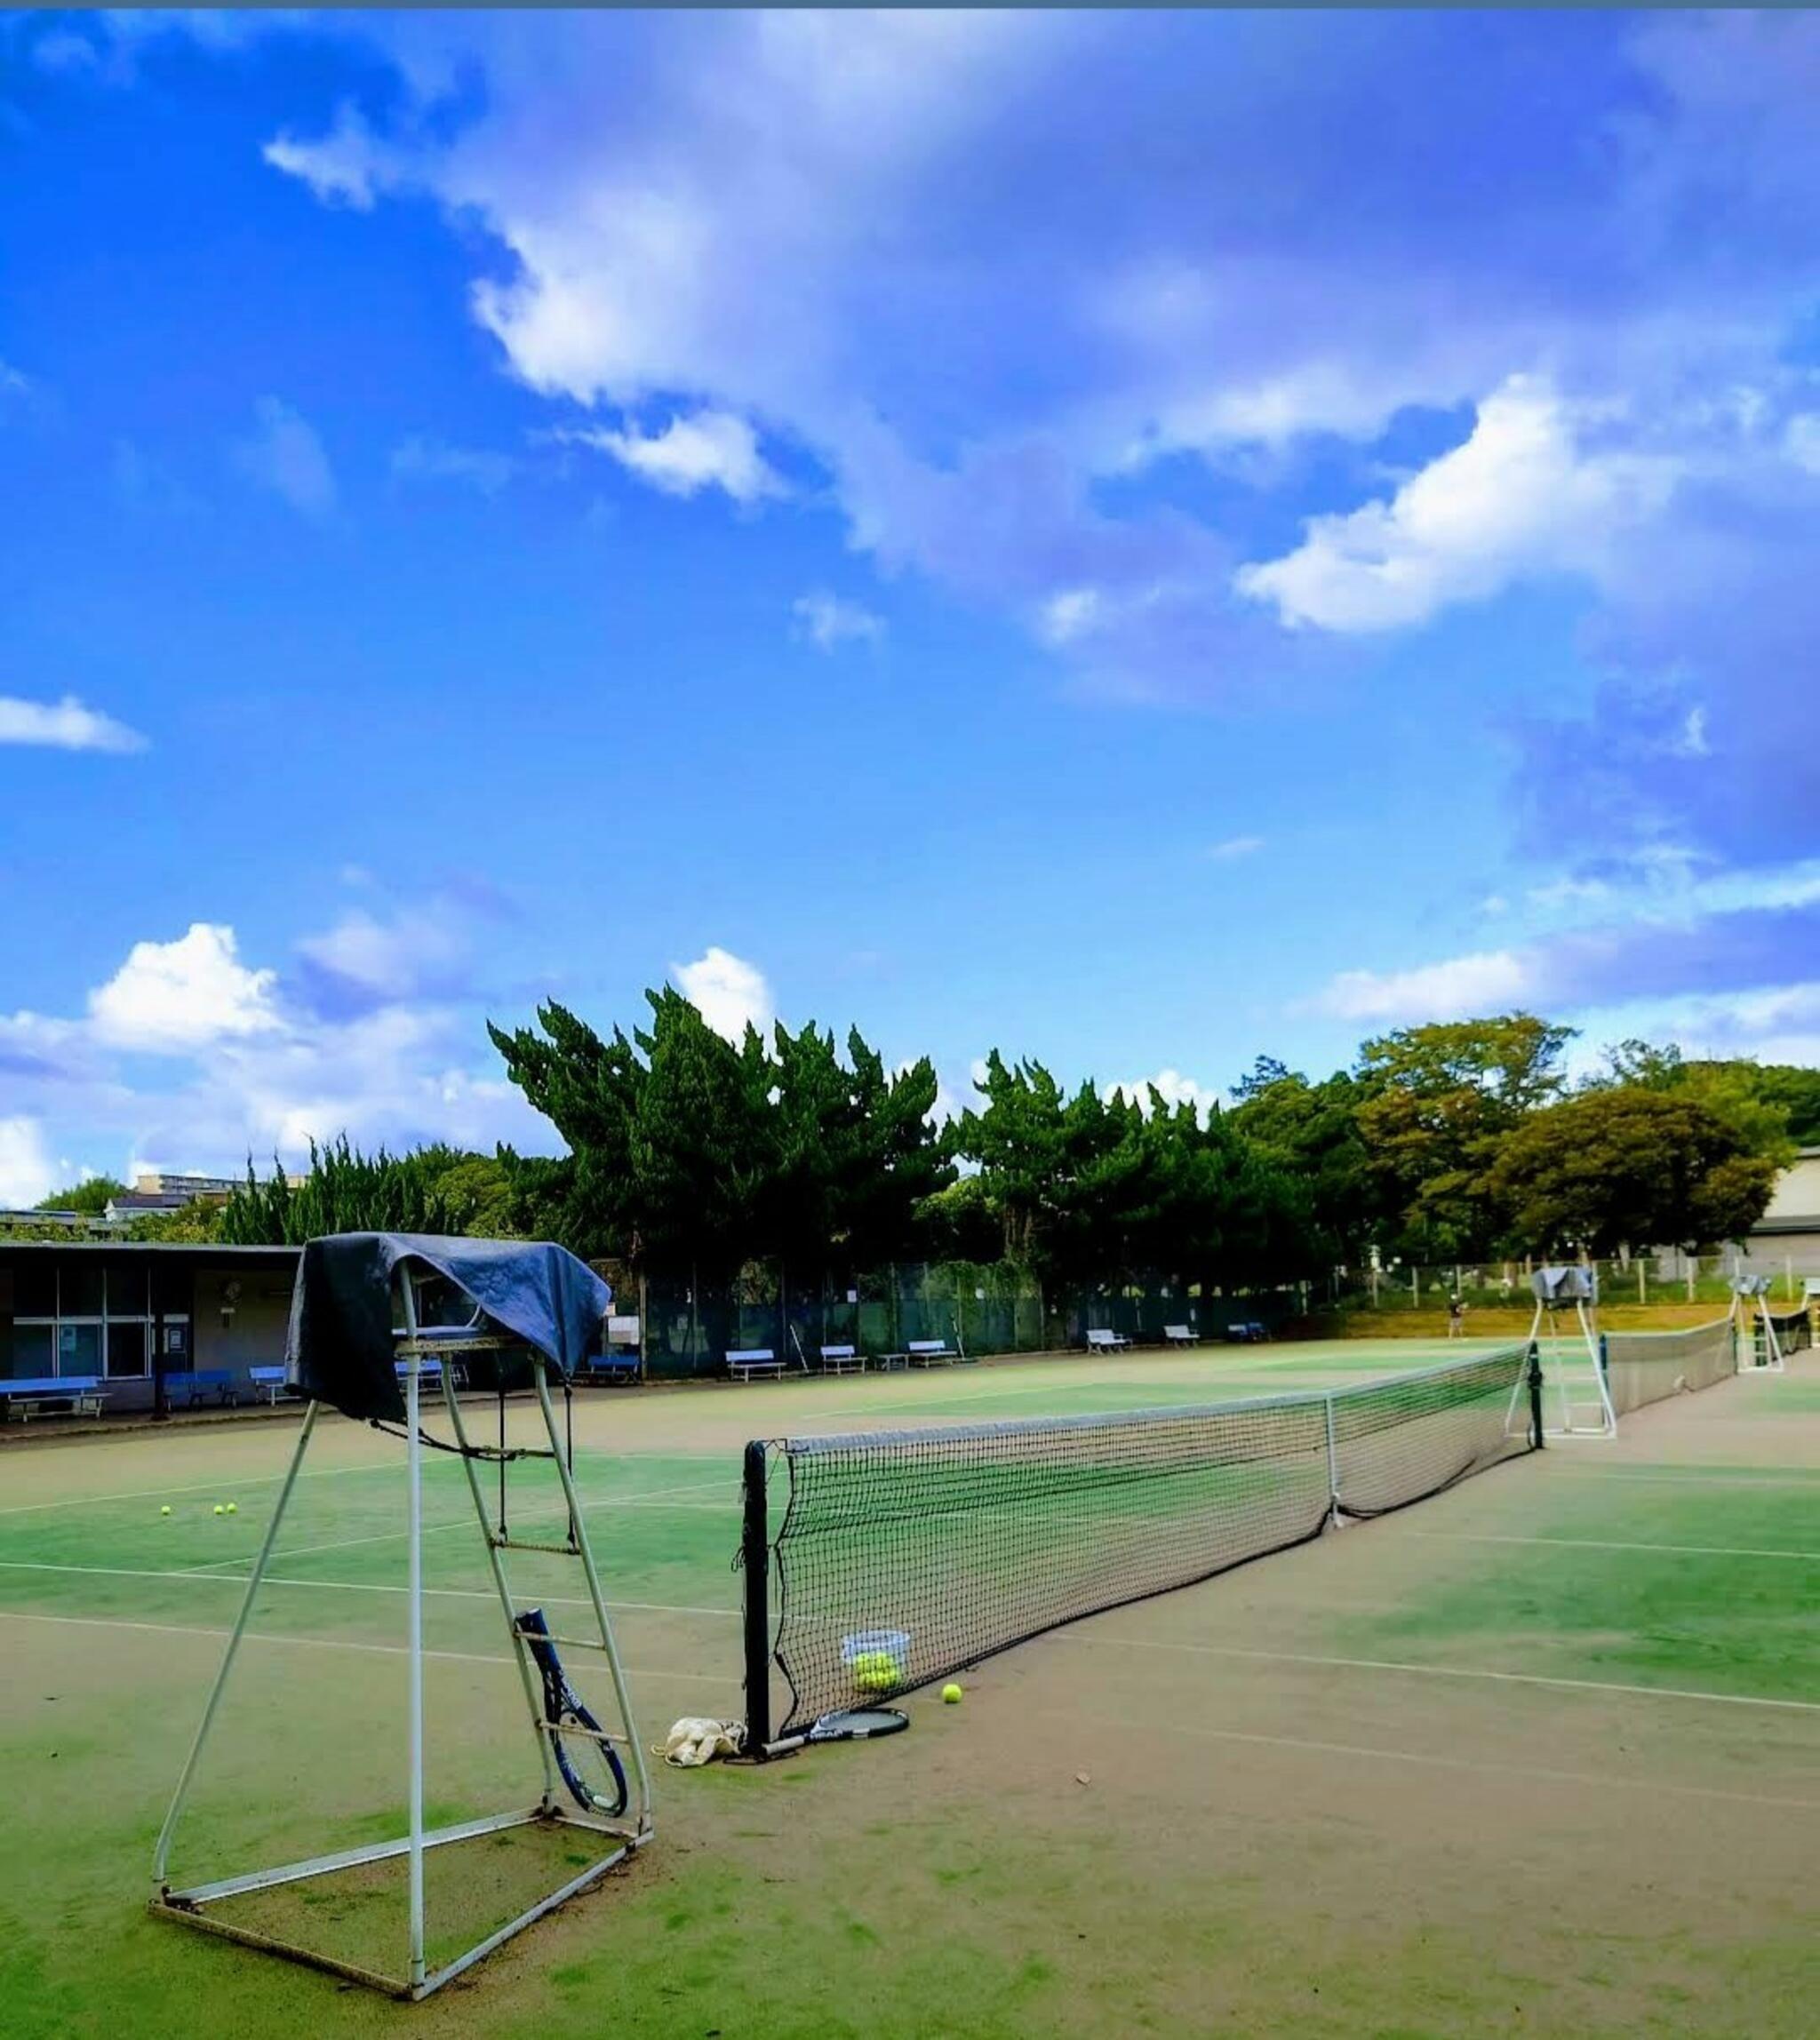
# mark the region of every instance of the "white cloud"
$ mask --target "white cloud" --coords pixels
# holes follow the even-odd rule
[[[383,1000],[399,1000],[418,995],[457,972],[470,953],[467,935],[452,916],[434,911],[408,910],[384,922],[363,909],[354,909],[327,932],[300,939],[297,948],[311,963],[347,986]]]
[[[1784,430],[1784,447],[1789,458],[1809,474],[1820,475],[1820,412],[1803,412],[1790,418]]]
[[[1040,610],[1037,626],[1039,637],[1052,647],[1062,648],[1090,634],[1103,618],[1104,602],[1100,591],[1089,586],[1060,591],[1049,598]]]
[[[1450,603],[1488,597],[1517,578],[1541,572],[1581,572],[1598,578],[1618,535],[1660,510],[1673,488],[1678,465],[1666,456],[1617,450],[1599,442],[1607,410],[1569,402],[1545,379],[1515,375],[1481,403],[1472,435],[1407,481],[1391,500],[1308,521],[1303,545],[1281,559],[1241,567],[1233,581],[1241,594],[1273,604],[1286,626],[1363,633],[1422,623]]]
[[[798,632],[822,649],[828,652],[845,641],[877,642],[883,638],[885,626],[882,618],[861,605],[819,590],[796,598],[792,607]]]
[[[519,470],[520,463],[514,457],[496,450],[453,446],[431,436],[411,435],[394,449],[388,461],[393,476],[405,480],[448,481],[468,484],[490,498],[505,487]]]
[[[88,708],[73,695],[52,704],[0,695],[0,745],[33,745],[74,751],[91,751],[124,753],[145,749],[147,740],[134,730],[101,712]]]
[[[28,394],[33,387],[31,381],[25,374],[0,358],[0,394],[21,396]]]
[[[271,969],[249,970],[238,961],[236,937],[231,927],[197,922],[175,942],[138,942],[114,978],[91,993],[88,1005],[94,1039],[113,1048],[168,1053],[191,1052],[231,1039],[270,1032],[281,1024],[272,999],[276,974]]]
[[[675,415],[660,433],[646,435],[635,425],[623,431],[595,429],[569,433],[564,436],[605,451],[631,471],[665,492],[690,498],[707,488],[718,488],[740,505],[786,493],[783,482],[762,458],[755,432],[744,418],[730,411],[703,410],[686,417]]]
[[[1170,1067],[1143,1079],[1127,1080],[1102,1087],[1102,1095],[1109,1099],[1121,1093],[1137,1104],[1146,1117],[1152,1109],[1149,1093],[1153,1087],[1167,1106],[1192,1105],[1203,1121],[1223,1102],[1219,1089],[1206,1086]]]
[[[16,1116],[0,1119],[0,1206],[25,1208],[32,1207],[58,1187],[55,1171],[41,1124],[33,1118]]]
[[[371,209],[378,193],[394,176],[391,152],[375,139],[355,107],[345,102],[338,110],[334,125],[327,135],[311,143],[283,133],[264,147],[263,158],[275,168],[303,180],[320,201],[364,211]]]
[[[1464,1017],[1521,1003],[1531,990],[1531,970],[1522,957],[1509,950],[1470,954],[1398,972],[1356,970],[1338,973],[1313,1002],[1318,1008],[1343,1018],[1375,1022],[1410,1023]]]
[[[694,1004],[709,1027],[737,1044],[748,1023],[763,1032],[776,1016],[770,989],[759,968],[717,946],[710,946],[701,957],[686,965],[673,965],[673,974],[680,992]]]
[[[334,509],[338,491],[332,470],[320,437],[313,426],[297,411],[275,397],[267,396],[257,406],[259,424],[255,432],[233,448],[235,466],[250,479],[275,494],[301,514],[314,518],[324,517]]]
[[[1232,861],[1246,858],[1257,854],[1265,847],[1265,839],[1257,835],[1240,835],[1225,840],[1210,847],[1207,854],[1214,861]]]

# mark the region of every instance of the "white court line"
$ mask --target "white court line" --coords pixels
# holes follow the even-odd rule
[[[105,1577],[195,1582],[243,1588],[246,1582],[235,1576],[196,1568],[134,1568],[76,1566],[39,1561],[0,1560],[0,1570]],[[408,1586],[383,1583],[280,1577],[267,1574],[260,1586],[368,1592],[400,1595],[409,1593]],[[732,1618],[741,1615],[740,1609],[616,1600],[608,1601],[609,1609]],[[496,1591],[424,1586],[425,1596],[475,1599],[498,1604]],[[592,1606],[587,1597],[547,1595],[539,1597],[544,1606]]]
[[[730,1517],[734,1497],[730,1486],[726,1506],[675,1502],[668,1498],[729,1486],[716,1480],[636,1496],[595,1501],[583,1498],[584,1513],[590,1516],[600,1509],[645,1506],[708,1509]],[[296,1557],[359,1547],[409,1537],[408,1526],[386,1532],[284,1549],[273,1553],[275,1563]],[[471,1512],[446,1523],[424,1526],[424,1535],[474,1526],[475,1518]],[[217,1561],[204,1561],[204,1569],[253,1564],[253,1555],[243,1554]],[[549,1498],[546,1498],[546,1514],[551,1513]]]
[[[1544,1452],[1538,1458],[1548,1469],[1545,1478],[1592,1478],[1609,1485],[1656,1484],[1706,1488],[1734,1486],[1769,1491],[1783,1488],[1820,1493],[1820,1478],[1803,1475],[1797,1468],[1779,1468],[1760,1477],[1741,1472],[1703,1473],[1692,1466],[1684,1471],[1633,1470],[1624,1466],[1600,1465],[1585,1461],[1570,1464],[1552,1452]],[[1538,1454],[1531,1454],[1526,1463],[1537,1464]]]
[[[1581,1538],[1426,1531],[1410,1528],[1406,1534],[1433,1541],[1578,1548],[1608,1550],[1792,1560],[1810,1563],[1820,1562],[1820,1552],[1760,1548],[1711,1547],[1648,1542],[1625,1542]]]
[[[1091,1647],[1154,1650],[1321,1668],[1380,1671],[1424,1677],[1472,1680],[1661,1699],[1669,1699],[1820,1714],[1820,1701],[1815,1701],[1439,1665],[1290,1653],[1123,1637],[1091,1637],[1063,1630],[1053,1640]]]
[[[166,1500],[174,1495],[220,1493],[278,1485],[283,1478],[283,1469],[270,1474],[181,1486],[71,1496],[0,1508],[0,1518],[60,1509],[89,1507],[119,1501]],[[659,1451],[616,1454],[579,1446],[576,1456],[612,1463],[645,1459],[722,1464],[722,1454]],[[398,1474],[403,1470],[397,1461],[388,1458],[361,1465],[307,1469],[298,1474],[300,1481],[363,1474]],[[732,1486],[737,1478],[729,1458],[728,1485]]]
[[[1701,1798],[1785,1810],[1820,1811],[1820,1802],[1733,1791],[1727,1789],[1680,1785],[1657,1780],[1633,1780],[1525,1765],[1521,1765],[1304,1738],[1210,1728],[1172,1721],[1169,1732],[1201,1739],[1459,1771],[1479,1775],[1492,1773],[1523,1781],[1540,1780],[1569,1785]],[[1154,1733],[1154,1722],[1139,1724],[1102,1716],[1083,1717],[1106,1728]]]
[[[225,1641],[231,1632],[224,1629],[148,1622],[140,1621],[52,1615],[0,1610],[0,1619],[53,1625],[109,1629],[156,1634],[173,1634]],[[283,1636],[267,1632],[247,1632],[248,1642],[402,1657],[410,1655],[407,1646],[316,1638]],[[731,1677],[667,1669],[622,1666],[627,1677],[667,1678],[714,1684],[724,1688],[737,1683]],[[425,1648],[423,1657],[428,1659],[508,1667],[514,1660],[497,1654]]]

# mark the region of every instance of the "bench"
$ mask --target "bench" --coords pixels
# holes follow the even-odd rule
[[[724,1356],[730,1376],[734,1381],[747,1382],[759,1377],[781,1378],[786,1364],[778,1359],[771,1349],[747,1349],[730,1351]]]
[[[1268,1335],[1265,1325],[1259,1320],[1242,1320],[1231,1323],[1226,1327],[1225,1336],[1227,1343],[1264,1343]]]
[[[22,1422],[38,1415],[52,1414],[100,1415],[105,1394],[100,1376],[55,1376],[10,1379],[0,1383],[0,1398],[4,1398],[8,1416],[16,1413]]]
[[[842,1375],[851,1372],[864,1372],[867,1364],[866,1357],[858,1352],[852,1343],[842,1344],[822,1344],[818,1350],[819,1369],[825,1375]]]
[[[1130,1338],[1109,1329],[1089,1329],[1085,1335],[1086,1347],[1089,1351],[1116,1351],[1129,1349],[1132,1343]]]
[[[640,1359],[637,1351],[610,1351],[586,1356],[581,1363],[580,1378],[586,1381],[625,1384],[635,1383],[638,1380]]]
[[[245,1371],[254,1398],[273,1405],[291,1393],[287,1367],[281,1366],[255,1366]]]
[[[1200,1339],[1199,1332],[1187,1325],[1166,1325],[1161,1328],[1166,1344],[1171,1347],[1190,1347],[1198,1345]]]
[[[962,1357],[943,1340],[906,1341],[905,1358],[909,1365],[914,1367],[950,1366]]]
[[[176,1371],[167,1373],[165,1379],[166,1395],[172,1403],[181,1401],[182,1406],[194,1409],[212,1401],[221,1406],[232,1406],[237,1403],[236,1377],[232,1370]]]
[[[419,1354],[417,1361],[419,1386],[441,1388],[446,1362],[442,1357],[433,1354]],[[467,1387],[466,1370],[460,1362],[451,1359],[446,1364],[449,1382],[458,1391]],[[439,1330],[448,1337],[462,1336],[467,1328],[439,1327],[425,1329],[417,1335],[421,1338],[435,1337]],[[401,1359],[395,1361],[395,1371],[401,1387],[407,1382],[410,1362]]]

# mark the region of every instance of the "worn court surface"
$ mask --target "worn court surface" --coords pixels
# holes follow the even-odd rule
[[[524,2036],[1124,2034],[1792,2036],[1815,2032],[1812,1940],[1820,1904],[1820,1362],[1803,1355],[1785,1378],[1742,1380],[1637,1414],[1615,1444],[1552,1447],[1398,1515],[1060,1632],[981,1666],[958,1709],[913,1697],[910,1734],[754,1769],[658,1774],[659,1838],[641,1861],[423,2007],[408,2008],[148,1919],[140,1910],[152,1841],[295,1430],[280,1422],[0,1452],[0,2032],[152,2040],[418,2032]],[[679,1714],[738,1711],[737,1449],[747,1436],[1144,1406],[1340,1383],[1447,1354],[1403,1343],[1392,1351],[1299,1347],[1024,1363],[918,1376],[588,1397],[579,1417],[581,1478],[647,1742]],[[396,1830],[402,1821],[402,1452],[337,1420],[320,1433],[175,1870],[212,1876]],[[433,1818],[531,1797],[536,1773],[457,1465],[433,1460],[427,1493]],[[533,1838],[431,1858],[432,1935],[450,1948],[553,1869]],[[290,1923],[339,1952],[396,1960],[371,1892],[325,1891]],[[572,1568],[519,1563],[523,1598],[573,1594]]]

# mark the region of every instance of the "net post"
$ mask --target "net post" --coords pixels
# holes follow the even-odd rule
[[[770,1654],[767,1470],[767,1448],[763,1440],[752,1440],[745,1447],[743,1464],[743,1518],[741,1561],[744,1582],[744,1623],[746,1750],[762,1759],[771,1741],[770,1673]]]
[[[1329,1522],[1337,1528],[1342,1521],[1334,1394],[1329,1391],[1323,1398],[1329,1496]]]
[[[1543,1403],[1543,1374],[1538,1340],[1532,1338],[1529,1345],[1527,1375],[1529,1402],[1532,1449],[1540,1450],[1545,1447],[1545,1424]]]

